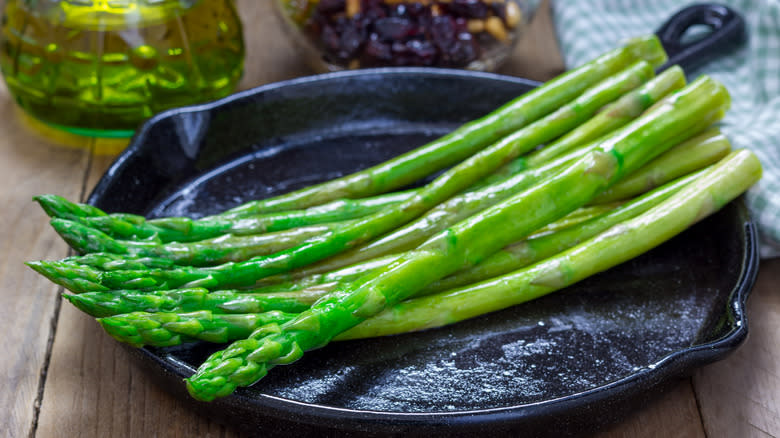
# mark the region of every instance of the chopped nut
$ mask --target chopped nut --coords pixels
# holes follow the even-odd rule
[[[352,70],[361,68],[360,67],[360,62],[358,59],[354,59],[349,62],[348,69],[352,69]]]
[[[478,19],[472,19],[467,21],[467,28],[468,32],[474,34],[483,32],[485,29],[485,21]]]
[[[508,35],[503,23],[499,17],[492,16],[485,20],[485,30],[497,40],[505,43],[508,39]]]
[[[509,2],[506,7],[506,22],[509,27],[514,28],[521,22],[522,18],[522,12],[517,4],[513,2]]]
[[[360,12],[360,0],[346,0],[346,13],[347,17],[351,18],[353,17]]]

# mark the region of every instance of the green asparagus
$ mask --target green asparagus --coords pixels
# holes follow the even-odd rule
[[[395,257],[384,257],[324,275],[319,275],[292,283],[280,284],[253,289],[209,291],[203,288],[179,289],[160,291],[117,290],[99,292],[87,292],[76,295],[68,294],[64,297],[78,308],[91,316],[102,317],[135,312],[190,312],[200,310],[207,310],[217,313],[255,313],[276,310],[287,312],[300,312],[308,308],[316,301],[342,283],[355,280],[369,271],[386,267]],[[601,215],[615,208],[611,205],[584,208],[539,230],[536,234],[554,233]]]
[[[477,191],[454,197],[431,210],[420,218],[371,242],[298,270],[300,276],[314,275],[358,263],[365,260],[410,249],[418,245],[432,234],[531,185],[548,174],[560,169],[588,150],[592,146],[586,146],[559,157],[542,166],[519,173],[502,182],[491,185]],[[712,163],[726,155],[730,149],[729,141],[715,129],[711,129],[670,150],[611,188],[609,198],[601,195],[592,202],[609,202],[615,199],[627,199],[638,195],[645,191]]]
[[[319,299],[336,288],[356,279],[356,275],[343,275],[339,278],[338,273],[333,274],[330,281],[310,285],[301,291],[290,293],[247,294],[232,292],[214,292],[210,294],[204,289],[195,290],[171,291],[150,294],[134,291],[95,292],[66,297],[80,309],[93,316],[103,317],[141,311],[152,312],[188,312],[198,310],[209,310],[208,319],[220,318],[219,314],[249,314],[273,310],[289,312],[300,312],[308,308]],[[640,215],[663,202],[707,173],[703,170],[682,178],[604,214],[570,227],[550,232],[537,232],[526,240],[506,247],[472,268],[457,273],[432,283],[413,296],[419,297],[454,289],[483,281],[509,273],[549,257],[589,239],[611,227]],[[403,325],[403,331],[413,331],[428,327],[422,318],[411,320],[422,324],[421,328],[413,328],[409,322]],[[231,341],[249,336],[249,332],[234,331]],[[172,335],[164,338],[167,346],[173,345],[167,341],[175,336],[176,330],[171,327]],[[137,314],[134,319],[138,325],[144,319],[143,314]],[[385,328],[381,327],[375,329],[382,333],[399,328]],[[146,345],[161,346],[150,341]],[[195,335],[192,339],[205,340]],[[397,320],[406,319],[401,315]]]
[[[227,212],[224,216],[267,213],[308,207],[341,198],[358,198],[386,192],[408,185],[430,174],[459,162],[476,153],[486,146],[567,104],[586,89],[639,60],[644,60],[656,67],[662,65],[668,58],[657,37],[650,35],[629,40],[623,47],[610,51],[583,65],[567,72],[510,102],[486,116],[466,124],[447,135],[415,150],[368,169],[348,176],[300,190],[271,199],[251,202]]]
[[[646,84],[627,94],[606,107],[590,120],[548,145],[514,161],[504,166],[483,180],[480,184],[487,185],[494,183],[517,173],[525,168],[534,168],[568,153],[577,147],[592,141],[626,124],[637,117],[645,110],[670,93],[687,85],[684,73],[679,66],[671,66]]]
[[[210,311],[199,311],[188,313],[177,314],[171,313],[151,313],[139,312],[98,319],[101,325],[111,336],[120,341],[138,347],[149,345],[161,347],[177,345],[197,339],[218,343],[223,343],[268,324],[278,324],[291,320],[294,315],[276,311],[246,315],[221,315],[217,318],[212,317]]]
[[[407,200],[415,194],[414,190],[395,192],[370,198],[356,199],[343,199],[306,209],[242,217],[229,218],[218,215],[195,220],[184,217],[169,217],[147,220],[142,216],[123,213],[108,214],[93,207],[74,203],[55,195],[42,195],[33,197],[52,218],[64,219],[77,222],[100,231],[111,237],[121,239],[146,240],[151,239],[157,243],[180,242],[194,242],[217,237],[226,234],[238,235],[257,234],[359,218]],[[88,210],[93,215],[86,216],[77,213]]]
[[[691,184],[657,206],[635,218],[618,224],[585,242],[531,266],[500,277],[460,289],[413,299],[388,308],[378,315],[337,336],[339,340],[381,336],[442,326],[525,302],[555,291],[642,254],[683,231],[705,217],[717,211],[760,179],[762,167],[756,156],[749,151],[742,150],[731,153]]]
[[[607,192],[611,194],[619,193],[622,199],[637,195],[646,189],[665,183],[680,173],[700,168],[712,163],[729,152],[730,146],[728,141],[718,130],[713,128],[669,150],[624,180],[620,181]],[[125,270],[142,270],[148,268],[171,269],[174,262],[164,258],[146,257],[137,258],[106,253],[92,253],[84,256],[70,257],[60,261],[29,262],[28,264],[53,281],[76,293],[107,289],[98,284],[100,271]],[[359,263],[348,269],[341,269],[345,273],[316,274],[327,270],[322,267],[339,266],[342,256],[337,256],[320,263],[285,274],[281,274],[261,280],[259,284],[275,284],[268,290],[281,291],[299,290],[325,283],[330,283],[335,287],[334,281],[346,281],[370,270],[387,265],[393,260],[393,256],[374,259],[367,263]],[[73,276],[62,276],[69,266],[77,269],[86,281],[75,282]],[[549,164],[554,166],[556,161],[569,162],[565,156]],[[572,152],[571,157],[578,155]],[[641,175],[639,179],[634,175]]]
[[[710,170],[698,173],[676,184],[685,188],[670,199],[666,198],[650,212],[646,211],[628,221],[616,221],[617,227],[530,267],[477,284],[439,294],[406,300],[365,321],[337,336],[334,340],[343,340],[390,335],[433,328],[519,304],[566,287],[594,274],[621,263],[665,241],[707,215],[716,211],[751,185],[760,177],[760,165],[754,155],[748,152],[742,151],[733,154]],[[260,327],[257,315],[250,313],[226,315],[202,311],[182,314],[137,312],[100,319],[101,324],[118,340],[135,345],[169,346],[192,340],[223,342],[244,338]],[[294,315],[280,314],[280,322],[291,319]],[[215,336],[213,327],[219,327],[219,336]]]
[[[415,250],[405,253],[384,270],[375,274],[369,274],[343,288],[336,290],[287,323],[263,326],[246,339],[236,341],[225,349],[211,355],[187,381],[187,387],[193,397],[202,400],[210,400],[230,394],[238,387],[252,384],[260,379],[275,365],[291,363],[300,358],[306,351],[323,346],[339,334],[407,298],[429,284],[454,272],[474,265],[506,245],[563,216],[583,205],[625,175],[635,170],[662,152],[664,146],[691,136],[691,127],[700,125],[703,119],[719,119],[728,105],[728,94],[722,85],[706,77],[701,77],[689,86],[661,102],[655,109],[629,124],[573,165],[537,185],[455,225],[436,235]]]
[[[100,276],[102,285],[112,289],[158,288],[164,285],[170,288],[183,287],[229,288],[253,285],[258,279],[307,265],[357,245],[407,222],[439,203],[471,185],[488,174],[498,166],[571,129],[587,119],[597,110],[626,92],[637,87],[653,73],[647,62],[640,61],[627,69],[601,82],[552,114],[537,121],[481,151],[444,173],[419,191],[412,199],[378,213],[351,221],[320,237],[315,237],[297,247],[264,257],[257,257],[245,262],[221,265],[213,268],[198,268],[184,267],[168,270],[122,271],[103,272]]]
[[[638,193],[651,189],[707,165],[718,161],[730,152],[730,141],[716,128],[711,128],[703,133],[679,145],[669,152],[658,157],[614,186],[598,196],[593,200],[594,204],[617,201],[634,197]]]
[[[621,222],[632,218],[655,206],[676,193],[701,175],[699,171],[663,186],[600,216],[559,231],[531,236],[526,240],[506,246],[475,266],[429,284],[419,295],[423,295],[451,289],[480,281],[516,270],[540,260],[550,257],[583,241]]]
[[[326,282],[322,288],[311,287],[303,291],[267,293],[255,293],[251,291],[235,290],[209,291],[203,288],[179,289],[160,291],[115,290],[99,292],[90,292],[79,294],[65,294],[65,298],[82,311],[92,316],[102,317],[135,312],[187,312],[206,310],[221,314],[244,313],[258,313],[270,311],[280,311],[288,313],[296,313],[307,309],[317,300],[330,291]]]
[[[171,260],[174,264],[196,266],[211,266],[232,261],[243,261],[259,255],[272,254],[299,245],[309,239],[320,236],[336,228],[333,224],[313,225],[276,232],[257,235],[235,236],[229,234],[201,241],[180,243],[176,242],[162,243],[152,240],[135,241],[131,240],[118,240],[94,228],[66,219],[55,218],[50,221],[52,226],[65,241],[75,250],[85,253],[108,253],[121,254],[133,257],[144,257]]]

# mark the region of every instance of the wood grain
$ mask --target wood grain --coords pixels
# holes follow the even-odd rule
[[[133,363],[128,361],[127,352],[103,331],[94,320],[66,303],[62,307],[52,352],[48,379],[43,398],[37,436],[42,437],[68,436],[129,437],[161,436],[170,437],[207,436],[220,437],[226,436],[225,428],[198,416],[184,407],[182,403],[157,386]],[[91,189],[111,163],[111,156],[96,156],[89,170],[86,183]]]
[[[147,378],[142,370],[127,360],[127,354],[118,343],[104,333],[94,320],[79,312],[67,303],[62,306],[57,333],[52,347],[48,381],[45,388],[37,432],[38,437],[76,436],[135,437],[151,436],[178,437],[200,436],[231,437],[239,434],[197,415]],[[270,9],[270,2],[257,2],[246,0],[238,2],[246,30],[247,60],[245,73],[241,83],[243,89],[311,73],[285,38],[275,37],[281,34],[280,24]],[[112,161],[112,157],[97,155],[92,161],[85,185],[91,190]]]
[[[705,429],[710,436],[737,437],[780,437],[780,259],[762,262],[760,276],[747,305],[749,334],[747,341],[727,359],[703,368],[695,374],[694,381],[704,423]]]
[[[34,193],[53,192],[77,199],[92,188],[111,161],[111,156],[88,154],[85,149],[56,147],[52,141],[21,127],[5,88],[0,84],[0,184],[0,200],[5,208],[0,218],[0,272],[0,288],[6,303],[0,310],[3,352],[0,369],[7,371],[0,394],[0,436],[29,436],[35,427],[35,403],[40,389],[43,396],[34,437],[86,436],[126,437],[236,437],[240,434],[197,415],[152,382],[129,358],[127,353],[91,319],[64,303],[57,314],[56,287],[21,266],[23,260],[62,257],[67,249],[46,224],[46,219],[29,200]],[[743,347],[726,360],[702,369],[693,379],[684,379],[659,397],[649,396],[647,406],[617,424],[596,435],[601,438],[675,436],[693,437],[780,436],[780,382],[778,332],[780,328],[780,261],[763,262],[759,285],[748,303],[752,335]],[[245,25],[247,61],[241,89],[312,73],[283,34],[268,1],[237,0]],[[563,70],[545,0],[539,12],[502,73],[544,80]],[[46,362],[47,345],[53,321],[57,322],[44,388],[38,387]],[[95,150],[108,150],[100,142],[68,142]]]
[[[550,11],[550,5],[548,0],[543,0],[540,4],[539,8],[526,30],[522,32],[520,39],[512,54],[505,64],[499,69],[498,73],[521,77],[539,81],[545,81],[563,72],[565,68],[563,59],[559,49]]]
[[[598,438],[668,437],[683,438],[697,438],[706,436],[700,418],[690,379],[685,379],[659,397],[653,394],[648,394],[648,402],[646,406],[632,414],[623,421],[597,434]]]
[[[3,84],[0,89],[0,204],[3,208],[0,219],[0,288],[4,305],[0,306],[0,352],[0,373],[3,377],[0,393],[0,436],[28,436],[34,421],[36,402],[56,305],[57,287],[22,264],[28,260],[60,258],[66,253],[67,247],[49,228],[46,216],[31,199],[33,195],[50,192],[77,198],[82,190],[84,172],[89,156],[85,149],[58,146],[52,142],[31,132],[16,109]]]

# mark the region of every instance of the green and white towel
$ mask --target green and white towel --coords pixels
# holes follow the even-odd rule
[[[764,168],[763,179],[747,193],[746,199],[753,218],[758,224],[762,244],[761,257],[780,256],[780,0],[717,0],[743,15],[746,21],[749,41],[746,46],[706,65],[696,71],[690,79],[700,74],[707,74],[721,81],[731,91],[732,107],[722,124],[722,130],[729,138],[735,148],[750,148],[759,157]],[[628,37],[651,33],[675,12],[692,3],[678,0],[587,0],[553,0],[553,15],[558,37],[567,67],[575,66],[618,44]]]

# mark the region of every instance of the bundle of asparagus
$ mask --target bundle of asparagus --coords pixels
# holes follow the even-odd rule
[[[186,384],[196,399],[212,400],[259,381],[273,366],[292,363],[306,352],[336,340],[388,335],[437,327],[525,302],[565,287],[647,251],[727,204],[759,179],[762,167],[749,151],[730,151],[729,141],[713,127],[729,107],[729,96],[722,85],[705,76],[687,86],[681,70],[675,66],[655,77],[652,70],[667,59],[655,36],[635,39],[427,145],[376,166],[339,179],[266,200],[253,201],[217,215],[196,220],[179,217],[151,219],[129,214],[112,214],[50,194],[36,197],[55,229],[80,255],[57,261],[35,261],[27,265],[68,289],[65,298],[98,321],[114,338],[135,346],[170,346],[193,341],[231,343],[207,359]],[[436,179],[419,189],[394,191],[447,167]]]

